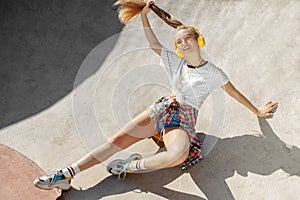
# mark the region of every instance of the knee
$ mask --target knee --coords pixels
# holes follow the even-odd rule
[[[121,149],[123,149],[127,148],[127,145],[126,145],[124,140],[122,138],[118,137],[112,137],[109,142],[110,144],[111,145],[117,147]]]
[[[188,147],[180,150],[168,152],[168,157],[167,159],[170,164],[171,162],[173,167],[174,166],[178,165],[182,163],[188,158],[189,153],[189,149]]]
[[[125,149],[136,142],[140,140],[139,138],[136,138],[126,134],[127,133],[119,133],[121,134],[117,134],[114,136],[109,140],[110,144],[111,144],[121,149]]]

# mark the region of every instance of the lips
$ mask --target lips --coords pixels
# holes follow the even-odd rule
[[[184,47],[183,48],[184,52],[185,51],[189,49],[191,47],[188,45]]]

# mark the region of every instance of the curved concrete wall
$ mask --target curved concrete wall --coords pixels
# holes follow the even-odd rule
[[[235,86],[257,106],[261,106],[269,100],[278,101],[279,107],[273,118],[267,120],[259,119],[230,97],[226,96],[226,109],[222,132],[217,135],[213,132],[208,132],[211,121],[211,98],[206,102],[200,110],[198,131],[203,131],[220,139],[208,156],[186,174],[182,174],[176,169],[163,170],[147,174],[127,176],[126,182],[119,182],[105,172],[105,166],[100,165],[79,175],[73,184],[76,188],[65,194],[65,199],[127,198],[140,199],[296,199],[299,188],[299,163],[300,129],[299,125],[300,35],[300,4],[299,0],[247,1],[229,0],[225,1],[193,0],[181,1],[177,0],[167,1],[159,0],[158,4],[186,24],[192,24],[198,27],[205,37],[207,45],[204,50],[205,58],[221,67],[228,75]],[[48,172],[76,161],[93,147],[104,142],[94,125],[99,123],[106,138],[112,134],[129,118],[140,112],[156,98],[169,92],[167,79],[160,70],[156,75],[155,70],[159,70],[159,59],[147,46],[141,27],[141,22],[139,17],[123,28],[118,22],[115,10],[110,7],[114,1],[79,1],[73,4],[54,1],[47,1],[43,3],[2,3],[1,24],[1,67],[1,120],[0,142],[21,152]],[[149,14],[150,20],[160,41],[169,48],[173,48],[173,37],[174,31],[153,14]],[[128,149],[125,153],[138,151],[144,153],[157,151],[156,145],[147,140]],[[98,7],[107,8],[98,13]],[[71,92],[75,81],[77,87]],[[126,107],[121,107],[124,101],[124,96]],[[135,88],[128,87],[134,85],[140,86]],[[118,154],[114,157],[119,157],[124,154]],[[86,189],[80,192],[79,187]]]

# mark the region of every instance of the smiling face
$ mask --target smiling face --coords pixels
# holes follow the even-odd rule
[[[187,28],[185,28],[177,31],[175,35],[175,47],[185,56],[191,52],[195,52],[195,51],[199,52],[199,47],[197,41],[197,37],[193,31]]]

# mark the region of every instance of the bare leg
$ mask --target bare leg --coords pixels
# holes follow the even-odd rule
[[[136,117],[105,144],[89,153],[76,163],[73,163],[74,168],[71,166],[58,171],[55,173],[35,179],[34,184],[37,187],[43,189],[49,189],[58,188],[66,190],[70,188],[70,179],[78,173],[104,161],[117,152],[128,147],[134,143],[144,138],[152,136],[155,134],[155,120],[151,120],[149,116],[149,111],[145,111]],[[166,151],[157,154],[151,157],[143,159],[142,158],[145,169],[158,169],[170,167],[178,165],[184,161],[187,157],[189,152],[189,138],[185,131],[176,127],[174,128],[166,128],[165,133],[163,138],[166,146]],[[143,162],[141,161],[132,161],[131,165],[134,162]],[[68,175],[63,174],[68,172],[70,174]],[[57,179],[56,177],[62,177]]]
[[[179,128],[175,127],[165,128],[165,133],[163,137],[164,142],[166,147],[166,151],[157,154],[148,158],[145,158],[145,168],[150,169],[158,169],[171,167],[176,166],[180,164],[185,161],[185,160],[188,156],[189,152],[189,138],[186,132],[183,130]]]
[[[95,149],[91,152],[86,155],[77,162],[77,164],[81,171],[82,171],[91,167],[104,161],[114,154],[121,150],[125,149],[131,145],[143,139],[151,136],[155,134],[156,130],[155,129],[155,121],[150,119],[149,115],[149,111],[145,111],[136,117],[121,130],[114,135],[108,142],[101,146]]]

